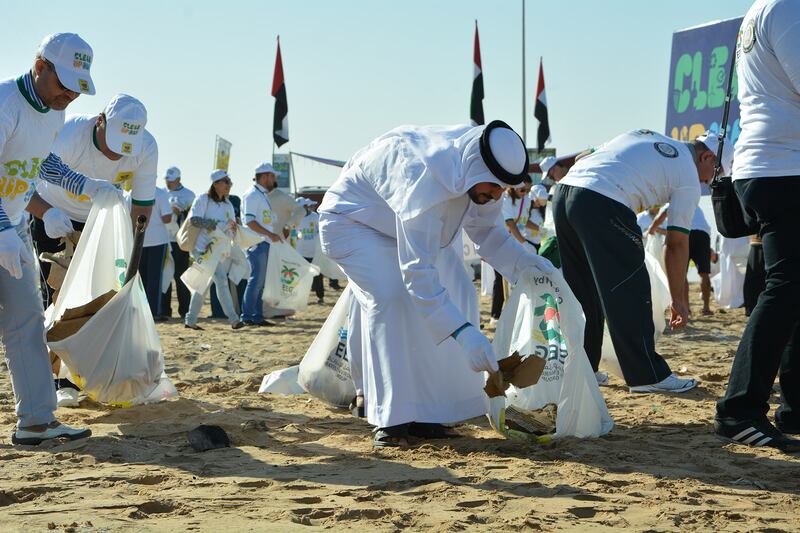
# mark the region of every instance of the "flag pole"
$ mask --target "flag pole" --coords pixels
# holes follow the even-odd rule
[[[527,148],[526,137],[526,76],[525,53],[525,0],[522,0],[522,138],[525,145]]]

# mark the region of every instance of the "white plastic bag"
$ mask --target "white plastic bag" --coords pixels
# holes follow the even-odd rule
[[[258,393],[271,393],[287,395],[305,394],[306,391],[298,384],[298,364],[284,369],[274,371],[264,376],[260,387]]]
[[[65,310],[79,307],[112,290],[119,291],[75,333],[64,339],[48,343],[49,348],[58,355],[66,365],[79,386],[94,400],[107,403],[128,404],[137,399],[145,399],[158,390],[166,390],[169,395],[177,394],[169,382],[169,387],[163,387],[163,374],[164,362],[160,342],[141,281],[138,274],[121,288],[133,243],[133,236],[129,213],[121,198],[113,192],[101,192],[95,198],[82,236],[53,310],[48,314],[51,323],[61,319]]]
[[[348,316],[353,292],[348,285],[345,289],[307,351],[299,366],[298,382],[302,388],[314,396],[334,406],[347,407],[355,395],[355,387],[353,383],[347,351]]]
[[[645,242],[645,263],[649,277],[651,291],[652,313],[654,328],[654,341],[658,341],[666,326],[665,310],[669,308],[671,303],[668,280],[663,269],[663,235],[647,235]],[[613,345],[607,326],[605,330],[601,355],[601,362],[604,368],[617,377],[624,379],[621,367],[615,353]]]
[[[553,438],[568,436],[593,437],[603,435],[612,429],[613,423],[601,394],[583,346],[585,320],[582,309],[560,272],[556,271],[551,275],[544,275],[535,270],[530,270],[523,274],[511,292],[498,323],[493,345],[498,357],[505,358],[517,351],[524,356],[531,355],[546,358],[546,363],[538,383],[525,389],[508,388],[505,404],[528,410],[540,409],[549,404],[557,404],[556,430]],[[489,416],[495,428],[500,418],[490,410]]]
[[[184,284],[190,291],[205,294],[212,281],[213,276],[220,261],[229,255],[231,247],[231,238],[218,228],[211,233],[209,242],[204,252],[195,258],[191,265],[180,277]]]
[[[309,263],[290,245],[286,243],[273,243],[270,247],[265,278],[265,286],[262,298],[267,305],[278,308],[299,311],[306,310],[308,303],[308,297],[314,276],[319,275],[319,269]]]

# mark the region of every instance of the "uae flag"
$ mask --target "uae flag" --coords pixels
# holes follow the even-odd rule
[[[275,103],[273,123],[273,137],[275,144],[279,147],[288,142],[289,138],[288,121],[288,107],[281,56],[279,38],[278,43],[276,60],[272,88],[272,96],[275,97]]]
[[[534,111],[535,118],[539,121],[539,125],[537,135],[537,148],[539,151],[543,150],[546,143],[550,138],[550,131],[544,80],[542,60],[540,57],[540,65],[536,99]]]
[[[473,77],[473,81],[471,97],[470,114],[472,125],[481,125],[485,123],[482,101],[484,97],[484,92],[479,41],[478,29],[476,20],[475,25],[474,50]]]

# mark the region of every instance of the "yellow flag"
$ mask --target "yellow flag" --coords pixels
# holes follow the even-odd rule
[[[232,143],[217,135],[215,146],[215,158],[214,169],[222,169],[227,171],[229,167],[230,153]]]

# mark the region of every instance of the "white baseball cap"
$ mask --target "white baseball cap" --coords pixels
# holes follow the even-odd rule
[[[179,168],[173,166],[168,168],[164,177],[168,182],[172,182],[180,178],[181,178],[181,172]]]
[[[549,195],[546,188],[542,184],[538,184],[533,186],[530,192],[530,196],[534,201],[541,200],[548,200]]]
[[[554,156],[548,156],[540,161],[539,165],[543,176],[546,177],[550,170],[556,165],[558,161]]]
[[[106,107],[104,111],[106,118],[106,142],[109,148],[114,152],[121,155],[134,157],[139,155],[142,149],[145,127],[147,120],[147,113],[145,107],[137,98],[124,94],[116,94]]]
[[[224,179],[228,177],[228,173],[224,170],[220,169],[215,169],[210,175],[210,179],[211,183],[215,183],[217,181]]]
[[[81,94],[95,95],[95,87],[90,74],[90,69],[93,59],[93,51],[89,44],[76,34],[72,33],[54,33],[46,36],[38,47],[37,54],[54,65],[56,73],[61,84],[71,91]]]
[[[275,169],[270,162],[263,162],[255,168],[255,174],[268,173],[272,173],[277,175],[279,173]]]
[[[317,202],[305,197],[297,197],[296,201],[300,206],[309,207],[316,205],[317,205]]]
[[[731,176],[734,153],[734,149],[732,143],[727,140],[723,145],[723,151],[721,160],[722,166],[721,172],[723,176]],[[695,139],[702,143],[712,152],[716,155],[719,145],[718,134],[707,131]]]

